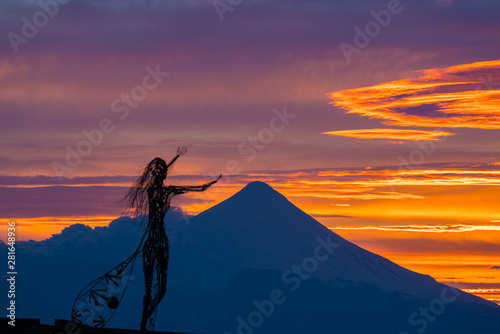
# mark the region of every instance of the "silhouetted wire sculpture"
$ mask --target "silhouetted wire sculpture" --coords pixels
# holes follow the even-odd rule
[[[170,202],[174,196],[193,191],[199,192],[204,191],[219,180],[222,175],[213,181],[200,186],[165,186],[164,182],[172,168],[175,161],[187,151],[187,147],[178,147],[176,156],[168,164],[162,159],[157,157],[148,164],[124,197],[117,202],[123,207],[134,211],[134,218],[145,222],[147,218],[144,234],[136,251],[128,258],[110,271],[91,282],[79,293],[73,305],[72,318],[74,322],[95,327],[104,327],[113,316],[122,299],[128,284],[137,257],[142,256],[145,281],[145,292],[143,303],[142,319],[140,325],[141,331],[153,331],[155,327],[157,307],[165,294],[166,290],[169,255],[169,244],[164,225],[165,215],[170,206]]]

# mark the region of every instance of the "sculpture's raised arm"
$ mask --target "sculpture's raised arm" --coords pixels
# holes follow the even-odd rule
[[[170,168],[173,164],[180,156],[184,155],[187,151],[187,147],[185,146],[179,146],[177,149],[177,155],[167,164],[167,168]]]

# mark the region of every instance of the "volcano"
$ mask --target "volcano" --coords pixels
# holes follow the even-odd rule
[[[500,333],[500,307],[494,303],[437,282],[431,277],[408,270],[380,256],[363,249],[339,236],[305,213],[264,182],[252,182],[230,198],[196,216],[187,218],[174,210],[166,219],[171,249],[167,292],[158,309],[156,330],[173,332],[243,334],[262,333],[378,333],[382,334],[445,333]],[[31,304],[20,316],[39,318],[43,312],[45,317],[68,317],[72,301],[82,283],[88,281],[117,263],[118,253],[124,258],[136,248],[139,235],[128,218],[123,217],[98,231],[72,226],[58,235],[39,243],[22,244],[25,263],[33,263],[32,272],[40,280],[19,286],[19,301]],[[138,329],[143,291],[143,278],[139,268],[109,327]],[[45,249],[46,258],[52,265],[51,276],[61,281],[55,292],[46,287],[49,281],[40,271],[48,269],[35,264],[40,258],[40,249]],[[52,300],[50,309],[44,309],[48,300]]]

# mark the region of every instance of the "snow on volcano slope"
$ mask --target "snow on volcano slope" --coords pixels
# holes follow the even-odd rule
[[[500,333],[500,308],[495,304],[436,282],[431,277],[410,271],[343,239],[303,212],[265,183],[254,181],[232,197],[189,220],[179,211],[170,212],[166,219],[171,248],[167,293],[158,310],[157,330],[202,333],[373,333],[393,334],[423,333]],[[20,263],[32,263],[30,275],[19,284],[19,301],[30,307],[20,308],[20,317],[51,317],[68,318],[73,300],[83,285],[127,257],[137,246],[140,234],[127,218],[120,219],[97,231],[81,226],[72,226],[59,235],[39,243],[31,243],[19,251]],[[139,260],[135,275],[119,308],[108,327],[139,328],[144,283]]]

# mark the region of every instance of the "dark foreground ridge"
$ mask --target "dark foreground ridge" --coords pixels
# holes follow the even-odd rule
[[[15,319],[16,326],[8,325],[9,318],[1,318],[0,332],[4,333],[25,334],[136,334],[142,332],[139,330],[116,329],[108,328],[95,328],[83,325],[79,325],[67,320],[55,319],[54,325],[41,324],[39,319]],[[193,333],[163,332],[159,331],[155,331],[150,333],[163,334],[195,334]]]

